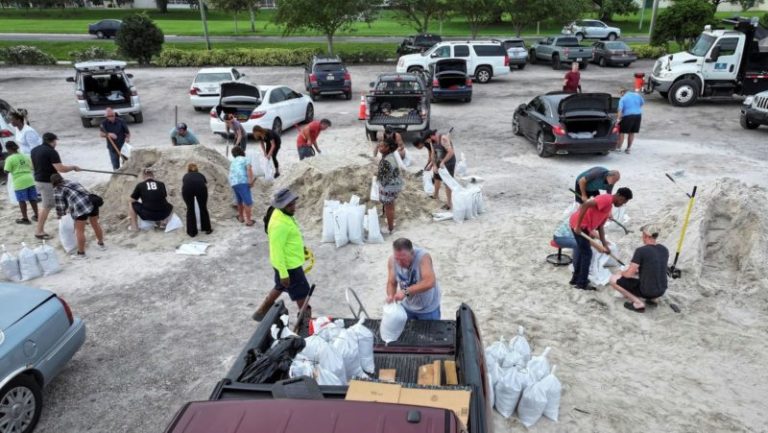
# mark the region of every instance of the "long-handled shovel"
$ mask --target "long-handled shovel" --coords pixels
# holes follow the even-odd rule
[[[694,186],[691,194],[688,194],[689,197],[689,201],[684,220],[673,263],[668,269],[668,274],[674,279],[682,277],[680,269],[676,269],[676,267],[681,251],[688,225],[690,216],[694,203],[697,190],[697,186]]]
[[[107,133],[107,138],[111,145],[113,149],[119,156],[122,160],[124,163],[128,158],[128,157],[124,155],[116,145],[112,138],[108,135],[110,133]]]
[[[82,169],[82,168],[78,171],[84,172],[88,172],[99,173],[117,175],[123,175],[135,177],[138,177],[138,175],[133,173],[126,173],[110,171],[98,170],[86,169]]]
[[[293,330],[294,333],[298,334],[304,321],[304,317],[315,288],[315,284],[312,284],[309,291],[307,296],[304,301],[304,303],[300,310],[298,314],[298,318]]]
[[[586,233],[582,232],[579,234],[584,238],[588,240],[592,246],[593,246],[599,251],[603,249],[603,246],[600,244],[594,239],[589,236]],[[616,261],[621,266],[625,266],[625,263],[621,261],[621,260],[611,253],[607,254]]]

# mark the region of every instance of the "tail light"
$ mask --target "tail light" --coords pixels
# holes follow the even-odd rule
[[[0,130],[0,138],[5,138],[12,137],[13,135],[11,131],[7,129],[2,129],[4,130]]]
[[[311,83],[317,83],[317,78],[316,74],[313,73],[309,75],[309,79]]]
[[[75,94],[77,100],[85,100],[84,95],[82,91],[76,91]]]
[[[467,76],[465,84],[467,87],[471,87],[472,85],[472,80],[469,76],[468,78]]]
[[[427,116],[426,102],[424,100],[421,105],[420,115],[422,118],[426,118]]]
[[[135,87],[131,87],[130,89],[131,93],[131,96],[136,96],[138,95],[137,91]]]
[[[349,81],[351,80],[351,76],[349,72],[345,71],[344,74],[344,79],[345,81]]]
[[[439,87],[439,81],[437,79],[433,79],[432,86],[433,87],[435,88]]]
[[[258,119],[263,117],[266,115],[266,111],[255,111],[250,115],[250,119]]]
[[[201,90],[199,88],[195,87],[191,87],[189,93],[191,95],[198,95]]]
[[[509,66],[510,59],[508,54],[505,54],[504,61],[504,66],[507,67]]]
[[[564,129],[561,125],[555,125],[552,127],[552,131],[555,136],[565,136],[566,133]]]
[[[218,118],[216,113],[215,109],[212,109],[210,112],[210,117],[213,118]]]
[[[56,298],[59,300],[63,307],[70,325],[74,322],[74,319],[73,314],[70,307],[66,301],[59,297]]]

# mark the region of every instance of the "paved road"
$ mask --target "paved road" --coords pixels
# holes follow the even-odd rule
[[[94,36],[86,34],[66,34],[18,33],[0,33],[0,40],[49,41],[69,42],[74,41],[88,41],[97,40]],[[325,37],[319,36],[292,36],[288,37],[272,36],[211,36],[211,42],[317,42],[326,43]],[[334,42],[353,42],[386,43],[399,44],[404,37],[384,37],[336,36]],[[165,42],[173,43],[204,42],[204,38],[200,36],[188,36],[166,35]],[[648,36],[630,37],[622,39],[627,42],[635,42],[648,43]],[[524,36],[525,40],[537,40],[538,36]],[[505,38],[510,36],[496,36],[493,38]],[[448,37],[447,40],[454,40],[459,38]],[[483,36],[487,39],[492,37]]]

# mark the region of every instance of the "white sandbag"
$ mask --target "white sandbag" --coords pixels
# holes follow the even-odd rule
[[[494,386],[492,375],[490,371],[489,371],[485,374],[487,375],[486,379],[488,384],[487,391],[487,398],[489,403],[491,407],[494,407],[495,403],[495,384]]]
[[[399,151],[395,151],[394,153],[394,157],[398,166],[401,170],[406,170],[407,166],[401,156]]]
[[[183,224],[181,220],[178,215],[174,212],[171,217],[167,224],[166,223],[165,233],[168,233],[181,228],[183,227]]]
[[[496,385],[494,392],[495,396],[495,408],[503,417],[508,418],[512,416],[525,389],[529,386],[530,380],[529,376],[524,372],[519,371],[517,368],[511,368],[506,370]]]
[[[346,373],[343,358],[324,340],[318,336],[305,337],[305,348],[297,354],[296,359],[306,359],[312,362],[316,365],[326,370],[340,380],[342,384],[346,384]]]
[[[383,341],[387,344],[397,340],[403,331],[407,321],[407,314],[403,306],[397,302],[393,302],[384,305],[382,318],[380,326],[380,335]]]
[[[553,421],[557,422],[559,417],[559,410],[562,387],[560,382],[555,375],[556,366],[553,366],[550,374],[543,379],[540,384],[544,389],[546,394],[547,400],[543,415]]]
[[[369,377],[363,371],[360,361],[359,352],[356,334],[352,333],[345,329],[341,329],[341,332],[335,337],[331,343],[331,347],[342,357],[344,364],[347,379],[360,378],[365,378]]]
[[[264,176],[266,181],[274,181],[275,177],[275,169],[274,164],[271,158],[267,158],[262,155],[260,158],[260,162],[263,173],[264,171]]]
[[[201,227],[201,223],[200,208],[196,196],[194,199],[194,209],[196,221],[197,231],[202,230]]]
[[[454,192],[463,189],[456,179],[449,173],[445,167],[439,167],[438,173],[443,183],[450,189]]]
[[[422,174],[423,188],[425,193],[431,196],[434,194],[435,190],[433,182],[434,173],[430,170],[424,170]]]
[[[608,284],[612,273],[607,267],[612,266],[618,266],[618,263],[608,255],[603,253],[592,247],[592,258],[589,271],[588,279],[594,286],[602,286]],[[612,253],[615,255],[619,252],[618,247],[613,243],[609,241],[608,243]]]
[[[504,341],[502,336],[500,339],[492,344],[485,348],[485,354],[486,358],[498,364],[506,355],[508,353],[509,349],[506,343]]]
[[[404,153],[404,155],[402,159],[403,164],[406,168],[411,166],[412,164],[412,160],[411,155],[408,151],[407,149],[403,149]]]
[[[360,197],[356,195],[352,195],[348,203],[349,205],[356,206],[360,204]]]
[[[503,373],[501,369],[498,365],[495,360],[491,359],[485,356],[487,372],[488,388],[488,397],[491,407],[494,407],[495,403],[495,388],[497,384],[500,380],[503,375]]]
[[[317,328],[314,335],[315,335],[321,338],[330,344],[335,339],[339,336],[344,329],[340,327],[333,323],[331,323],[325,326],[318,330]]]
[[[472,201],[471,194],[465,190],[453,190],[452,195],[452,212],[454,221],[459,223],[467,219],[471,219],[472,215],[471,211]]]
[[[358,245],[362,245],[364,242],[363,220],[365,215],[365,205],[349,205],[347,212],[347,231],[349,242]]]
[[[511,368],[518,369],[525,368],[526,364],[526,361],[523,356],[519,353],[513,350],[509,350],[504,357],[498,360],[498,363],[501,368],[505,370]]]
[[[277,324],[273,324],[270,328],[270,333],[273,339],[273,340],[277,340],[293,336],[298,336],[293,332],[286,326],[280,327],[279,328]]]
[[[380,200],[379,189],[379,184],[377,180],[377,176],[373,176],[371,184],[370,196],[370,200],[373,201],[378,201]]]
[[[6,181],[8,197],[9,199],[9,203],[12,205],[16,205],[18,204],[18,200],[16,199],[15,190],[13,185],[13,181],[11,173],[9,173],[8,172]]]
[[[547,398],[546,389],[542,386],[542,382],[540,381],[525,388],[520,399],[518,407],[518,417],[523,425],[529,428],[535,424],[541,417],[547,405]]]
[[[455,174],[458,176],[462,177],[466,176],[467,170],[467,166],[465,154],[461,152],[459,160],[456,165],[455,170]]]
[[[529,374],[534,382],[537,382],[541,380],[549,374],[550,374],[551,368],[547,356],[551,349],[548,347],[546,347],[542,354],[537,356],[533,356],[527,365],[527,369]]]
[[[517,335],[510,340],[509,346],[510,350],[520,354],[525,364],[529,362],[531,358],[531,349],[529,344],[525,336],[523,326],[519,326]]]
[[[349,243],[348,230],[348,218],[349,206],[345,204],[333,209],[334,234],[334,238],[336,247],[339,248]]]
[[[14,256],[6,249],[5,245],[2,245],[2,256],[0,256],[0,267],[2,267],[3,274],[6,279],[10,281],[16,282],[21,281],[21,275],[18,258]]]
[[[154,228],[155,226],[155,222],[151,221],[146,221],[142,219],[139,217],[137,217],[137,225],[139,230],[144,231],[150,230]]]
[[[315,335],[322,329],[327,326],[334,326],[335,324],[331,316],[320,316],[314,319],[311,319],[309,327],[309,335]]]
[[[298,357],[294,359],[289,368],[289,377],[292,378],[300,377],[304,376],[312,378],[316,377],[315,376],[315,371],[314,364],[310,360],[303,358]]]
[[[318,385],[325,386],[343,386],[348,384],[345,379],[340,378],[329,370],[319,366],[316,369],[316,381]]]
[[[59,219],[59,237],[60,243],[65,252],[69,253],[75,250],[76,246],[76,242],[74,226],[74,221],[69,213],[67,213]]]
[[[322,236],[321,241],[326,243],[330,243],[335,242],[335,238],[334,234],[335,232],[333,215],[333,211],[340,205],[339,201],[331,200],[327,200],[324,202],[323,213],[323,223]]]
[[[363,325],[365,319],[361,318],[356,324],[348,328],[347,331],[351,334],[355,336],[358,346],[358,350],[360,365],[363,371],[369,374],[375,374],[374,349],[374,335],[371,330]]]
[[[132,152],[133,146],[129,143],[124,143],[120,150],[121,155],[122,155],[126,158],[130,158]]]
[[[43,272],[38,263],[35,253],[22,242],[22,248],[19,253],[18,257],[20,273],[21,273],[21,281],[27,281],[42,276]]]
[[[442,212],[433,212],[433,221],[436,222],[440,222],[450,220],[453,218],[453,213],[449,211],[445,212],[440,211]]]
[[[33,250],[37,259],[37,261],[42,271],[44,276],[52,275],[60,271],[61,269],[58,259],[55,252],[54,248],[46,244],[44,240],[42,244]]]
[[[384,241],[379,222],[379,219],[376,208],[372,208],[368,210],[367,217],[367,237],[366,241],[369,243],[383,243]]]
[[[254,178],[255,177],[265,177],[263,166],[260,159],[264,157],[259,148],[254,147],[254,149],[246,152],[246,157],[250,163]]]

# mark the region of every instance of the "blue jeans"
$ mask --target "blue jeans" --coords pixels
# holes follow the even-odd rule
[[[306,158],[313,157],[315,156],[315,152],[312,146],[303,146],[302,147],[298,147],[298,153],[300,160],[302,160]]]
[[[110,158],[113,169],[116,170],[120,168],[121,159],[120,154],[116,152],[112,146],[110,145],[108,148]],[[117,148],[122,149],[122,145]]]
[[[427,313],[418,313],[412,312],[406,309],[408,320],[441,320],[441,311],[439,306],[438,308],[431,312]]]
[[[574,270],[572,280],[578,287],[587,287],[589,272],[592,256],[592,251],[590,242],[586,239],[574,233],[577,246],[573,251],[573,264]]]
[[[577,243],[574,237],[568,236],[553,236],[553,241],[563,249],[577,249]]]

